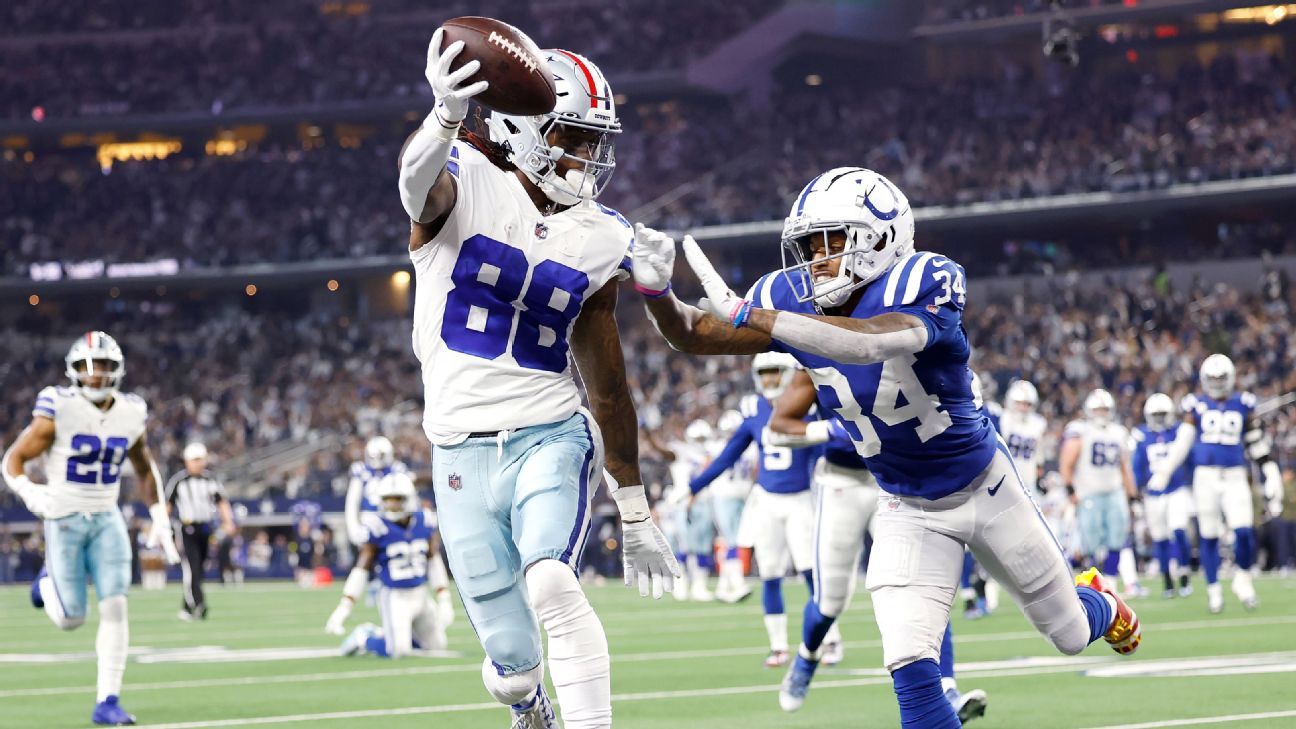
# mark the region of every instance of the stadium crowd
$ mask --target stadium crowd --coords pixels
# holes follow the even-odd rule
[[[1046,13],[1057,7],[1064,9],[1074,9],[1110,5],[1129,5],[1128,0],[927,0],[924,4],[923,21],[930,24],[953,23],[1003,17]]]
[[[1296,172],[1296,77],[1287,61],[1265,55],[1223,54],[1207,66],[1188,65],[1166,78],[1129,70],[1094,79],[1053,67],[1038,77],[1022,67],[1008,67],[996,81],[963,80],[948,88],[896,87],[861,96],[850,84],[785,87],[776,93],[770,124],[738,124],[753,112],[740,102],[721,104],[682,100],[624,107],[626,133],[617,141],[618,169],[602,201],[641,221],[667,228],[782,218],[801,187],[821,170],[848,162],[870,166],[894,179],[916,207],[1028,198],[1078,192],[1146,190],[1182,183]],[[328,142],[305,152],[297,141],[267,141],[225,158],[187,150],[162,161],[116,163],[107,174],[90,155],[41,154],[30,162],[11,152],[0,164],[0,275],[22,275],[30,262],[107,256],[122,262],[173,256],[189,267],[303,260],[389,252],[404,237],[405,223],[392,199],[401,133],[377,132],[355,147]],[[660,205],[652,201],[677,189],[681,194]],[[93,221],[94,237],[81,234],[87,221]]]

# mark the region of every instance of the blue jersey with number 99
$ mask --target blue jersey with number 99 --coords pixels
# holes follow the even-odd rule
[[[867,365],[840,364],[774,340],[773,349],[791,354],[808,370],[818,390],[818,403],[841,419],[859,452],[885,492],[935,500],[964,488],[983,472],[993,457],[998,439],[992,425],[974,401],[967,337],[960,318],[965,302],[965,276],[963,268],[948,258],[927,252],[916,252],[898,261],[888,273],[868,285],[850,317],[865,319],[892,312],[907,313],[921,319],[928,329],[928,344],[921,352]],[[762,277],[747,295],[757,307],[806,314],[817,313],[810,302],[798,302],[788,277],[802,274],[775,272]]]
[[[1244,435],[1247,422],[1256,404],[1256,397],[1250,392],[1237,392],[1223,400],[1217,400],[1203,394],[1186,396],[1182,402],[1182,409],[1194,419],[1198,434],[1192,453],[1192,460],[1195,466],[1227,467],[1247,466]]]

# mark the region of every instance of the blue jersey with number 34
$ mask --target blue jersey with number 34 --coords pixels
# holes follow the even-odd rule
[[[405,526],[382,517],[377,512],[368,512],[365,516],[365,525],[369,534],[368,542],[377,548],[376,571],[383,584],[388,588],[403,589],[417,587],[426,583],[429,554],[429,541],[435,530],[431,525],[426,512],[421,510],[413,513]]]
[[[965,273],[956,262],[934,253],[916,252],[898,261],[888,273],[866,286],[850,317],[865,319],[892,312],[911,314],[925,323],[929,340],[922,352],[867,365],[844,365],[774,340],[773,349],[792,354],[809,372],[817,387],[819,404],[840,418],[881,488],[890,493],[938,500],[965,487],[986,469],[997,447],[997,436],[989,420],[973,400],[972,373],[968,366],[970,347],[960,318],[965,302]],[[762,277],[747,295],[757,307],[806,314],[817,314],[811,302],[798,302],[788,275],[777,271]]]

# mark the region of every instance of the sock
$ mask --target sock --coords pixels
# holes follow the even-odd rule
[[[101,600],[99,604],[99,625],[96,640],[96,651],[98,662],[97,701],[102,702],[109,696],[120,694],[128,650],[129,638],[129,626],[127,616],[127,603],[125,595],[117,595]]]
[[[763,581],[763,598],[764,612],[768,615],[780,615],[785,613],[783,598],[781,590],[781,578],[775,578]]]
[[[1170,540],[1164,539],[1154,542],[1153,547],[1154,554],[1159,564],[1162,575],[1169,584],[1171,577],[1171,571],[1170,566],[1172,546]]]
[[[558,702],[562,707],[564,725],[572,729],[610,726],[612,722],[609,649],[603,626],[583,592],[575,573],[564,563],[547,558],[534,564],[525,573],[532,605],[548,637],[548,668]]]
[[[1243,527],[1235,530],[1235,559],[1237,567],[1242,570],[1248,570],[1253,566],[1256,553],[1256,537],[1254,527]]]
[[[697,554],[696,557],[697,563],[702,572],[704,577],[709,576],[714,563],[713,557],[709,554]]]
[[[1120,550],[1108,551],[1103,561],[1103,565],[1101,571],[1103,575],[1115,577],[1119,572]]]
[[[1130,590],[1139,585],[1137,562],[1133,549],[1128,547],[1123,549],[1119,552],[1118,563],[1118,570],[1122,581],[1126,585],[1126,589]]]
[[[696,584],[700,579],[704,579],[700,566],[700,560],[698,556],[690,553],[686,558],[685,562],[686,566],[686,574],[690,584]]]
[[[942,641],[939,662],[940,675],[945,678],[953,680],[955,674],[954,670],[955,654],[952,637],[952,627],[948,624]]]
[[[1077,586],[1076,591],[1086,614],[1090,630],[1089,642],[1092,643],[1102,638],[1110,628],[1115,615],[1115,607],[1112,601],[1104,594],[1092,588],[1085,586]]]
[[[902,729],[960,729],[961,724],[951,704],[945,699],[938,665],[933,659],[923,659],[902,667],[892,673],[893,684],[899,705]]]
[[[788,651],[787,630],[787,616],[784,614],[765,614],[764,621],[771,650]]]
[[[721,566],[721,582],[726,585],[728,590],[735,593],[742,592],[744,579],[742,567],[741,559],[736,556],[736,550],[730,550],[734,555],[725,559]]]
[[[957,692],[957,681],[952,677],[941,676],[941,684],[942,692],[947,694],[950,690]]]
[[[381,631],[376,631],[368,636],[365,641],[365,651],[380,657],[390,657],[386,647],[386,640]]]
[[[728,561],[732,560],[735,561],[741,566],[739,551],[737,547],[729,547],[726,549],[725,560]]]
[[[1185,530],[1174,530],[1173,551],[1173,555],[1178,563],[1180,573],[1188,573],[1191,569],[1191,559],[1192,555],[1191,546],[1187,534]]]
[[[809,593],[809,597],[812,602],[815,599],[814,586],[814,579],[813,570],[806,570],[801,573],[805,581]]]
[[[1201,538],[1200,543],[1200,555],[1202,568],[1208,585],[1216,584],[1218,580],[1218,572],[1221,559],[1219,549],[1219,538]]]
[[[805,647],[814,659],[818,659],[818,653],[836,619],[835,616],[826,616],[821,613],[816,602],[812,600],[806,603],[803,614],[803,620],[802,641]]]

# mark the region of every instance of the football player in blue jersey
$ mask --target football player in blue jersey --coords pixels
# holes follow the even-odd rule
[[[764,619],[770,645],[765,665],[770,668],[786,665],[789,660],[787,620],[782,592],[782,579],[788,569],[788,563],[812,585],[814,514],[814,502],[810,491],[812,470],[821,453],[821,448],[795,450],[771,444],[765,435],[775,401],[783,393],[796,371],[796,360],[787,354],[768,352],[755,356],[751,372],[759,394],[746,396],[739,405],[743,420],[719,455],[688,484],[692,493],[697,494],[735,465],[751,444],[756,443],[759,458],[756,487],[744,510],[744,528],[749,530],[763,587]]]
[[[363,516],[366,540],[344,586],[344,594],[325,626],[328,633],[340,635],[356,601],[363,593],[375,568],[382,583],[379,601],[383,624],[381,630],[368,622],[360,626],[341,644],[342,655],[369,653],[384,657],[399,658],[416,649],[441,650],[446,646],[446,629],[428,590],[428,563],[430,555],[438,553],[440,546],[430,513],[421,508],[413,483],[404,472],[386,474],[374,484],[373,491],[381,505],[378,512],[366,512]]]
[[[1219,540],[1225,526],[1233,531],[1236,568],[1231,589],[1247,610],[1257,608],[1258,600],[1249,571],[1254,564],[1256,549],[1252,496],[1249,484],[1248,457],[1260,467],[1265,500],[1270,513],[1280,513],[1283,489],[1280,468],[1270,455],[1271,444],[1253,413],[1257,401],[1252,393],[1235,391],[1235,366],[1224,354],[1213,354],[1205,359],[1200,369],[1201,395],[1187,395],[1182,402],[1183,419],[1167,457],[1153,470],[1148,483],[1150,491],[1166,490],[1176,471],[1191,456],[1193,465],[1192,486],[1198,514],[1201,564],[1207,581],[1208,608],[1213,614],[1223,611],[1223,590],[1217,579],[1220,562]]]
[[[1145,424],[1137,428],[1133,435],[1135,446],[1132,458],[1134,477],[1139,489],[1145,493],[1146,521],[1155,556],[1158,561],[1164,582],[1164,597],[1173,598],[1176,593],[1172,563],[1177,567],[1179,581],[1178,594],[1185,597],[1191,594],[1188,565],[1191,552],[1187,530],[1193,508],[1189,473],[1191,466],[1187,461],[1176,469],[1165,489],[1153,490],[1149,484],[1152,473],[1167,457],[1176,436],[1174,402],[1167,394],[1157,392],[1148,397],[1143,408]]]
[[[982,411],[974,406],[968,362],[970,348],[961,319],[966,299],[965,275],[958,263],[932,252],[914,252],[914,222],[908,202],[893,184],[873,171],[857,167],[832,169],[811,180],[794,202],[783,233],[784,268],[762,277],[743,298],[733,293],[689,235],[682,246],[707,295],[697,308],[682,303],[669,291],[676,245],[667,235],[639,226],[635,240],[633,272],[655,326],[677,351],[700,354],[752,354],[769,351],[790,352],[815,380],[819,403],[841,420],[887,498],[874,520],[875,543],[866,580],[883,640],[885,666],[892,674],[903,727],[959,727],[959,720],[942,693],[938,656],[967,545],[982,565],[1014,598],[1030,621],[1064,654],[1077,654],[1093,641],[1104,638],[1120,653],[1134,652],[1142,637],[1137,616],[1095,569],[1073,580],[1061,550],[1017,476],[1012,459]]]
[[[768,443],[796,448],[823,446],[824,450],[813,475],[817,496],[814,541],[815,549],[814,588],[803,614],[802,642],[781,687],[780,704],[785,711],[797,711],[804,702],[811,681],[820,662],[830,665],[841,661],[841,644],[827,640],[836,622],[849,605],[855,588],[865,541],[877,509],[880,492],[876,481],[857,452],[842,422],[834,417],[805,421],[815,411],[817,392],[809,374],[799,370],[782,396],[776,401],[769,427]],[[962,694],[958,690],[954,674],[954,649],[948,624],[939,655],[943,689],[962,723],[985,714],[987,701],[985,691],[978,689]]]

